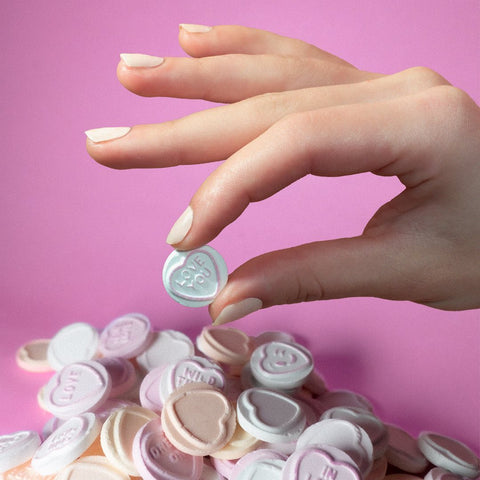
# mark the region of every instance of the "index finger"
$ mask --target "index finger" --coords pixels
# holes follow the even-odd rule
[[[208,243],[243,212],[251,202],[257,202],[269,197],[299,179],[309,174],[325,176],[339,176],[371,171],[383,175],[397,175],[406,186],[413,187],[428,179],[429,171],[425,166],[433,154],[429,156],[426,151],[439,152],[437,135],[431,134],[436,122],[445,120],[432,116],[432,112],[422,106],[429,98],[419,94],[378,103],[346,105],[290,115],[282,119],[227,160],[209,176],[194,195],[189,207],[172,229],[166,241],[181,250],[189,250]]]

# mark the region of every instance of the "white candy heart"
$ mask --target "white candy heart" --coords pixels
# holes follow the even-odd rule
[[[8,434],[0,436],[0,473],[2,473],[29,460],[33,455],[41,443],[41,440],[37,432],[33,431],[21,431],[12,434]]]
[[[187,383],[198,382],[203,382],[221,389],[223,389],[225,383],[225,379],[221,369],[202,357],[194,359],[193,358],[182,360],[173,367],[172,374],[175,384],[174,389],[178,388]]]
[[[284,469],[283,476],[283,480],[360,480],[359,472],[355,468],[348,464],[340,461],[337,461],[326,452],[316,448],[308,448],[306,449],[298,450],[291,455],[287,461]]]
[[[213,258],[207,251],[197,250],[188,254],[181,265],[174,269],[170,277],[170,288],[180,297],[189,300],[206,300],[214,297],[218,291],[218,280],[219,274],[217,266]]]
[[[111,388],[111,380],[105,368],[98,363],[93,362],[80,362],[69,365],[65,367],[52,378],[45,387],[45,392],[46,406],[51,413],[61,418],[66,418],[84,412],[97,406],[99,402],[106,398]]]
[[[276,391],[259,388],[254,387],[243,392],[239,397],[237,401],[237,416],[238,422],[243,429],[255,437],[266,442],[279,443],[296,440],[303,430],[305,426],[306,420],[305,414],[301,407],[293,398]]]
[[[189,306],[202,306],[207,305],[212,302],[215,297],[226,283],[228,275],[227,269],[223,258],[212,248],[207,245],[188,252],[182,251],[174,251],[166,260],[163,271],[163,280],[166,290],[173,299],[182,304]]]

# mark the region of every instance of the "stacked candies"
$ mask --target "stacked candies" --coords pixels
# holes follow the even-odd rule
[[[132,313],[113,320],[100,332],[87,323],[76,323],[63,328],[50,340],[36,340],[22,347],[17,353],[17,364],[30,371],[56,370],[37,396],[40,406],[52,414],[40,437],[35,431],[24,431],[0,437],[0,471],[3,480],[88,480],[127,480],[138,477],[148,480],[413,480],[458,480],[480,476],[480,460],[467,446],[453,439],[427,431],[414,438],[399,427],[385,424],[374,414],[372,404],[364,397],[349,391],[329,391],[321,375],[315,370],[311,353],[286,332],[267,332],[253,338],[234,328],[205,327],[194,344],[185,334],[174,330],[152,331],[149,319],[142,314]],[[166,290],[177,302],[193,307],[210,304],[226,282],[227,270],[222,257],[208,245],[190,252],[172,252],[165,263],[163,279]]]
[[[183,333],[172,330],[152,331],[149,318],[137,313],[122,316],[112,321],[100,332],[87,323],[77,323],[64,327],[52,339],[30,342],[17,351],[19,366],[32,371],[57,370],[38,394],[39,405],[53,415],[43,429],[42,437],[31,430],[0,436],[0,471],[4,480],[38,479],[78,480],[90,477],[102,480],[127,480],[133,476],[148,480],[315,480],[416,480],[456,480],[479,477],[480,461],[468,447],[458,441],[435,433],[425,432],[414,438],[399,427],[384,424],[373,412],[373,407],[365,397],[346,390],[329,391],[321,375],[315,370],[311,353],[285,332],[266,332],[253,338],[234,328],[205,327],[194,343]]]

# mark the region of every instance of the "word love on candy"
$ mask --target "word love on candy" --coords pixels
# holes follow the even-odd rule
[[[189,251],[174,251],[168,256],[163,269],[163,282],[166,290],[169,295],[180,304],[191,307],[202,307],[210,304],[225,285],[228,277],[228,272],[225,262],[220,254],[210,246],[206,245],[197,249]]]
[[[114,319],[101,330],[84,323],[67,326],[51,339],[43,339],[41,348],[19,348],[18,365],[28,371],[53,370],[52,376],[38,397],[42,407],[54,415],[46,423],[41,437],[34,431],[22,431],[0,436],[0,480],[129,480],[133,478],[151,480],[456,480],[476,479],[480,474],[480,459],[467,445],[437,433],[423,432],[416,438],[398,426],[386,424],[375,414],[373,405],[363,396],[347,390],[329,390],[321,374],[315,368],[313,355],[290,334],[283,332],[264,332],[254,336],[230,327],[205,327],[193,342],[186,334],[173,330],[152,331],[150,319],[141,314],[132,313]],[[187,255],[188,259],[172,266],[175,279],[191,278],[178,272],[192,261],[198,274],[214,267],[201,257]],[[48,363],[48,349],[54,366]],[[25,345],[37,345],[35,340]]]

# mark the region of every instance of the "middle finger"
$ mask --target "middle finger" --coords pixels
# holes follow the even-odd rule
[[[433,86],[447,83],[442,77],[426,69],[414,68],[394,75],[382,77],[375,80],[346,85],[338,85],[326,87],[309,88],[273,94],[260,95],[237,103],[218,107],[195,113],[180,119],[159,124],[141,125],[136,126],[125,136],[113,141],[95,143],[87,140],[87,148],[91,156],[100,163],[115,168],[136,168],[165,167],[183,164],[203,163],[225,159],[254,139],[283,117],[292,113],[319,109],[340,105],[381,101],[413,94]]]

